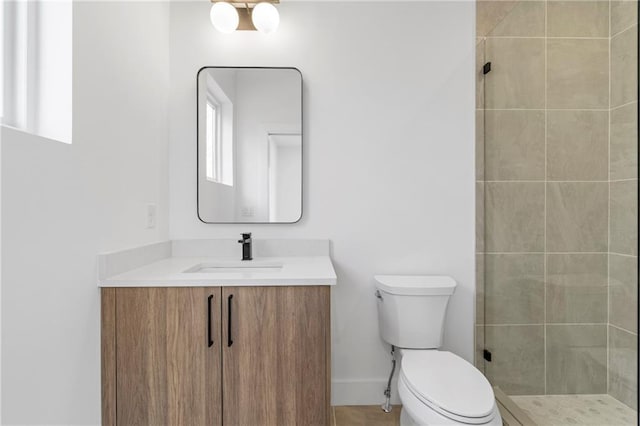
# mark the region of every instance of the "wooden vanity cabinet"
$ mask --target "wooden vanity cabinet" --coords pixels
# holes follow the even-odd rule
[[[330,288],[326,286],[275,287],[102,288],[102,425],[215,425],[242,426],[329,425],[330,416]]]
[[[103,425],[221,425],[222,415],[221,389],[220,310],[221,288],[201,288],[106,288],[102,290],[102,347]],[[209,345],[209,329],[212,333],[213,344]],[[209,302],[212,308],[209,317]]]
[[[329,371],[330,356],[329,287],[224,287],[223,292],[223,425],[329,425],[330,394]]]

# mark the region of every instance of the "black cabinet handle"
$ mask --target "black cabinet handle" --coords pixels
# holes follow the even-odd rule
[[[213,295],[209,295],[208,298],[208,322],[207,320],[208,326],[208,347],[211,347],[214,343],[212,335],[212,303]]]
[[[228,331],[227,335],[228,339],[228,347],[231,347],[233,343],[232,336],[232,301],[233,295],[229,295],[228,298]]]

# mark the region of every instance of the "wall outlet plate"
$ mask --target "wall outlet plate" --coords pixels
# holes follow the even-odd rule
[[[157,205],[155,204],[147,204],[146,207],[146,227],[147,229],[151,229],[156,227],[157,217]]]

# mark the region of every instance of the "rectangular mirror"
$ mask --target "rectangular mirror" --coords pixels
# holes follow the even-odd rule
[[[301,73],[294,68],[216,67],[204,67],[197,74],[198,196],[198,216],[204,223],[295,223],[302,217],[302,80]]]

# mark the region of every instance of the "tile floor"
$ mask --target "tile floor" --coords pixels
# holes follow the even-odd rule
[[[585,426],[591,425],[596,426],[618,426],[637,425],[637,412],[608,395],[560,395],[558,396],[511,396],[512,400],[528,414],[534,422],[541,426],[572,426],[576,425]]]
[[[383,412],[380,406],[336,406],[332,407],[333,421],[333,426],[399,426],[400,410],[401,406],[393,406],[392,413],[387,413]]]

